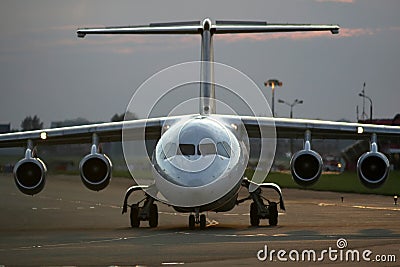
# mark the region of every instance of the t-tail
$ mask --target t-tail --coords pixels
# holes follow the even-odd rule
[[[201,73],[199,114],[203,115],[216,114],[215,90],[213,66],[214,55],[213,54],[213,35],[218,34],[258,33],[294,32],[317,31],[329,31],[333,34],[338,34],[340,28],[338,25],[294,24],[270,24],[266,22],[254,21],[216,21],[214,24],[208,17],[202,21],[179,22],[165,23],[152,23],[148,25],[142,26],[108,27],[100,28],[82,28],[77,30],[78,37],[83,38],[88,34],[200,34],[202,38],[201,43]]]

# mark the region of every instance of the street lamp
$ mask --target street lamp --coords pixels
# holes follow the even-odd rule
[[[359,96],[367,99],[370,101],[370,123],[372,123],[372,117],[373,111],[372,113],[373,107],[371,98],[366,95],[364,94],[366,93],[359,93]]]
[[[282,86],[282,82],[276,79],[269,79],[268,81],[264,82],[265,87],[271,87],[272,89],[272,116],[275,116],[274,106],[275,90],[274,91],[275,86],[279,86],[280,87]]]
[[[295,99],[292,104],[281,99],[278,99],[278,103],[280,103],[288,105],[290,108],[290,118],[293,118],[293,107],[298,104],[303,104],[303,100]]]

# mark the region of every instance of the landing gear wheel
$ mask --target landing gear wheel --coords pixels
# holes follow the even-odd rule
[[[200,216],[200,229],[205,229],[206,227],[206,215],[202,214]]]
[[[149,225],[152,229],[153,228],[158,226],[158,208],[156,204],[152,204],[150,207],[149,221]]]
[[[250,222],[251,226],[259,226],[260,222],[260,219],[258,215],[258,209],[256,203],[252,202],[250,206]]]
[[[195,217],[193,214],[189,216],[189,228],[190,230],[194,230],[195,228]]]
[[[130,217],[131,227],[134,228],[138,228],[140,225],[139,213],[139,209],[138,205],[132,205],[131,208]]]
[[[269,225],[272,226],[276,226],[278,223],[278,214],[277,203],[275,202],[270,202],[268,209],[269,213]]]

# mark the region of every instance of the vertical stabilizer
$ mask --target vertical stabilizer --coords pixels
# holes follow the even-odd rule
[[[215,88],[214,77],[213,62],[214,58],[213,49],[213,35],[211,31],[211,20],[206,18],[203,22],[202,42],[201,49],[201,71],[200,75],[201,79],[200,86],[200,100],[199,113],[203,115],[216,114],[215,97]]]

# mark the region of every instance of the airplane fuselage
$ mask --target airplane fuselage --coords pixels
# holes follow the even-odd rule
[[[248,148],[239,136],[235,134],[231,126],[210,116],[203,116],[199,116],[175,123],[163,134],[158,142],[152,157],[154,180],[161,200],[164,198],[180,211],[193,211],[196,207],[202,211],[210,210],[221,211],[229,210],[234,207],[238,193],[249,157]]]

